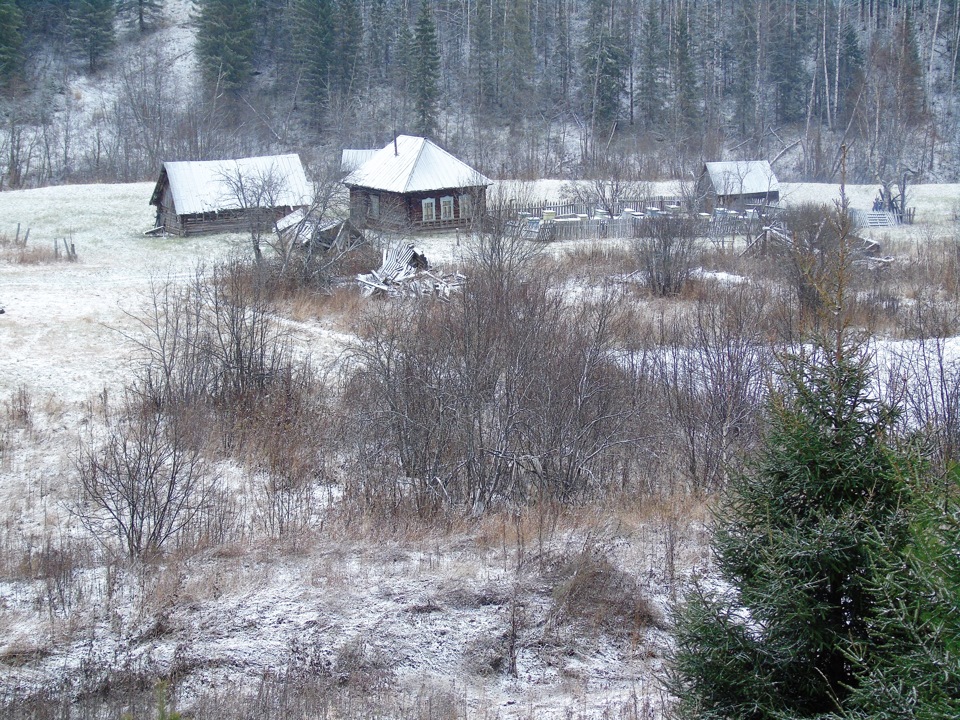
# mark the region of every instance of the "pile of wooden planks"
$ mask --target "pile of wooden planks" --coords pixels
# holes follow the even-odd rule
[[[449,274],[442,273],[439,268],[431,268],[425,255],[411,243],[405,243],[383,251],[383,260],[380,268],[365,274],[358,274],[357,279],[365,296],[382,295],[393,297],[416,297],[426,295],[432,295],[442,299],[448,298],[452,290],[462,285],[466,278],[459,273]]]

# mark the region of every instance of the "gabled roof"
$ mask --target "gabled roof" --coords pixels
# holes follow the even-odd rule
[[[779,192],[779,182],[771,167],[769,161],[745,161],[709,162],[705,164],[706,172],[717,195],[749,195]]]
[[[299,156],[295,154],[283,155],[212,161],[187,161],[165,162],[150,202],[155,205],[160,204],[165,178],[169,183],[176,211],[179,216],[245,208],[253,205],[277,207],[309,205],[312,189],[306,178]]]
[[[376,148],[370,149],[345,149],[342,150],[341,163],[340,171],[350,173],[357,169],[374,156],[380,150]]]
[[[408,193],[491,185],[492,181],[424,137],[400,135],[348,176],[342,181],[347,185],[403,194]]]

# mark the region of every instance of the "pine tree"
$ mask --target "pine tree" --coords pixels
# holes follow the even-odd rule
[[[756,30],[759,20],[760,7],[753,3],[741,3],[737,15],[737,23],[734,28],[734,70],[731,89],[734,101],[734,114],[739,130],[743,133],[748,133],[753,127],[757,112],[759,99],[757,95],[757,55],[759,51],[757,44]]]
[[[83,52],[87,59],[88,69],[91,73],[97,72],[105,55],[114,45],[114,24],[117,8],[114,0],[79,0],[71,9],[71,19],[74,42]]]
[[[390,32],[391,21],[387,0],[373,0],[371,5],[369,30],[367,37],[365,54],[369,60],[365,65],[370,83],[378,86],[386,80],[393,56],[393,38]]]
[[[885,599],[876,586],[878,539],[883,538],[883,552],[897,557],[904,551],[908,536],[904,510],[910,498],[907,480],[917,475],[911,455],[898,453],[888,441],[896,412],[874,399],[866,355],[839,336],[833,348],[821,342],[813,356],[789,358],[784,365],[784,387],[770,402],[770,430],[753,471],[734,480],[719,515],[714,538],[718,572],[727,590],[698,590],[677,616],[674,690],[680,698],[678,716],[693,718],[811,718],[845,709],[858,683],[858,667],[852,658],[855,651],[871,664],[879,651],[869,623]]]
[[[777,121],[783,123],[795,122],[804,118],[805,110],[805,95],[809,81],[802,62],[797,61],[805,55],[804,40],[795,18],[788,12],[783,12],[772,26],[769,47],[768,84],[774,89],[774,110]]]
[[[20,70],[22,61],[21,50],[23,40],[21,34],[22,16],[15,0],[0,0],[0,90],[7,88],[12,82]]]
[[[440,95],[440,57],[433,14],[427,0],[422,0],[420,10],[414,32],[414,41],[415,63],[412,91],[416,115],[417,131],[424,136],[433,135],[436,129],[438,106]]]
[[[209,86],[232,92],[245,88],[253,75],[255,50],[254,39],[254,17],[252,0],[196,0],[200,9],[196,17],[197,29],[196,41],[197,51],[205,81]]]

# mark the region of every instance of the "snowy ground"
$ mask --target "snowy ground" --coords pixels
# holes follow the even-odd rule
[[[336,523],[316,533],[301,547],[241,546],[144,569],[84,558],[67,578],[39,578],[31,564],[51,538],[68,546],[78,529],[67,511],[73,492],[73,460],[79,438],[103,404],[117,402],[135,359],[125,336],[137,331],[136,316],[153,282],[185,280],[202,264],[249,250],[242,235],[152,239],[141,234],[154,223],[150,183],[59,187],[0,193],[0,236],[30,229],[29,246],[48,247],[64,237],[75,245],[79,261],[0,267],[0,441],[0,702],[22,697],[43,688],[72,688],[90,673],[141,672],[150,677],[178,673],[182,702],[224,686],[255,691],[264,674],[302,663],[332,677],[365,673],[410,697],[426,686],[460,703],[467,717],[632,717],[629,707],[660,707],[657,675],[669,638],[658,627],[591,628],[587,618],[560,621],[558,590],[568,580],[558,568],[582,551],[586,536],[664,619],[669,598],[663,532],[669,514],[664,508],[604,510],[589,520],[552,529],[545,538],[530,528],[518,533],[504,520],[449,533],[354,531]],[[952,232],[960,186],[921,186],[910,189],[918,226],[877,231],[876,237],[921,238]],[[342,331],[321,320],[291,324],[296,338],[319,365],[332,361],[343,345]],[[703,528],[697,516],[680,523],[677,563],[680,572],[690,572],[704,564]],[[455,263],[466,251],[466,238],[437,234],[418,241],[434,263]],[[839,193],[836,186],[790,184],[784,188],[785,202],[828,201]],[[846,188],[853,207],[869,207],[877,189],[869,185]],[[17,393],[32,406],[29,424],[14,419]],[[546,199],[560,196],[562,182],[536,186]],[[502,669],[504,653],[515,656],[516,675]]]

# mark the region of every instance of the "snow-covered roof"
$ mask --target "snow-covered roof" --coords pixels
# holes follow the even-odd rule
[[[709,162],[705,164],[707,174],[717,195],[749,195],[779,192],[779,182],[771,167],[769,161],[743,161]]]
[[[484,186],[492,184],[490,180],[428,139],[420,137],[400,135],[343,180],[346,185],[398,193],[424,192],[437,190]]]
[[[374,156],[380,150],[376,148],[371,149],[343,149],[341,159],[341,171],[349,173],[357,169]]]
[[[150,203],[156,205],[161,201],[164,177],[168,179],[176,211],[180,216],[250,207],[254,205],[276,207],[309,205],[312,189],[306,178],[299,156],[295,154],[212,161],[183,161],[165,162]]]

